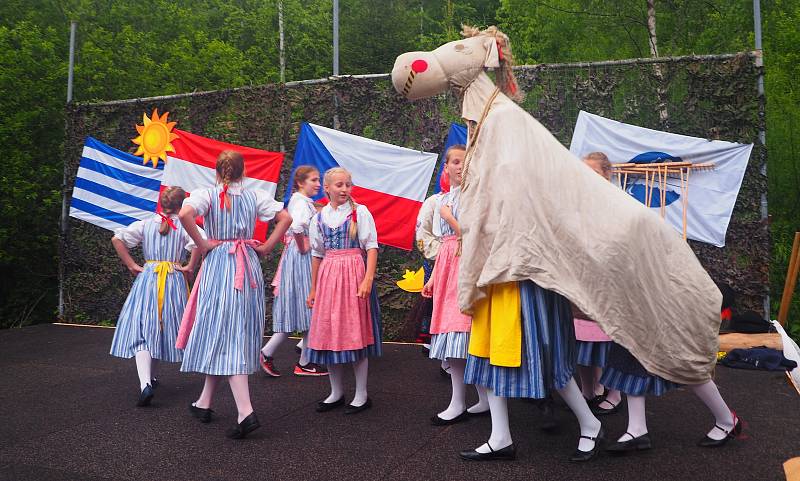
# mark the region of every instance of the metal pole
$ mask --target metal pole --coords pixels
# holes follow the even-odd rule
[[[68,222],[67,188],[68,163],[65,155],[63,160],[62,195],[62,208],[60,228],[60,240],[59,245],[60,249],[59,262],[59,290],[58,311],[60,320],[64,320],[64,261],[63,257],[65,249],[65,242]],[[76,21],[71,21],[70,28],[70,40],[67,91],[67,104],[72,103],[73,93],[73,82],[74,64],[75,42],[77,23]]]
[[[761,15],[760,0],[753,0],[754,29],[755,45],[757,56],[755,60],[757,66],[762,68],[758,76],[757,85],[759,101],[759,141],[761,144],[762,152],[766,144],[765,121],[765,109],[763,65]],[[762,192],[760,202],[761,218],[766,222],[768,218],[768,200],[766,192]],[[770,298],[768,293],[764,299],[764,312],[767,319],[771,319],[770,310]],[[767,174],[767,164],[762,153],[761,174],[766,178]]]
[[[338,0],[333,0],[333,75],[338,77],[339,73],[339,4]]]
[[[283,4],[283,0],[279,0],[278,5],[279,38],[279,51],[280,73],[280,81],[282,84],[285,83],[285,67],[284,34]]]

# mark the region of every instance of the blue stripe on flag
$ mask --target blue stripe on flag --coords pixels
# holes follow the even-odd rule
[[[160,191],[161,181],[157,179],[148,178],[119,169],[86,157],[82,157],[80,163],[80,167],[88,169],[116,179],[123,182],[158,192]]]
[[[284,195],[284,202],[287,206],[291,196],[294,183],[294,173],[299,166],[305,165],[309,165],[317,168],[322,176],[328,170],[335,167],[339,167],[339,165],[308,123],[302,122],[301,127],[293,159],[293,166],[288,185]],[[313,200],[319,200],[324,197],[324,192],[322,188],[319,193]]]
[[[139,219],[122,214],[114,212],[85,201],[73,197],[71,200],[71,206],[77,209],[107,220],[115,222],[123,226],[127,226]]]
[[[466,144],[467,136],[467,129],[464,125],[452,122],[445,142],[444,148],[441,154],[441,160],[434,185],[434,193],[438,193],[441,191],[440,184],[440,180],[442,175],[444,164],[444,156],[448,148],[453,145],[460,144]]]
[[[157,203],[149,200],[116,190],[104,185],[82,178],[76,178],[75,183],[75,188],[79,188],[127,205],[141,209],[150,212],[155,212]]]
[[[93,149],[95,149],[101,152],[114,157],[120,160],[135,164],[140,166],[144,165],[143,159],[128,153],[117,150],[91,137],[87,137],[84,145]],[[164,161],[159,161],[156,169],[160,170],[164,169]],[[149,162],[148,165],[152,165]]]

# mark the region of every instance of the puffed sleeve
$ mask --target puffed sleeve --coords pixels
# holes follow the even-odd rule
[[[309,226],[309,239],[311,251],[313,257],[324,258],[325,254],[324,242],[322,238],[317,220],[321,213],[317,213],[311,218]]]
[[[423,230],[427,219],[432,216],[435,203],[435,200],[433,196],[431,196],[423,202],[417,217],[416,227],[415,234],[415,241],[423,240],[426,234]]]
[[[141,243],[144,237],[144,221],[140,220],[132,223],[126,227],[119,228],[114,231],[114,238],[120,239],[129,248],[135,247]]]
[[[191,251],[197,247],[194,241],[184,229],[183,234],[183,239],[185,243],[185,248],[187,251]],[[203,239],[207,239],[207,236],[203,229],[198,226],[197,228],[200,234]]]
[[[261,221],[267,222],[273,219],[277,213],[283,209],[283,203],[277,201],[266,191],[258,189],[260,190],[255,190],[256,196],[257,219]]]
[[[303,234],[308,229],[310,220],[314,215],[308,206],[308,202],[302,197],[295,193],[291,198],[287,210],[292,218],[292,223],[290,229],[290,233]]]
[[[183,205],[192,207],[196,210],[196,215],[201,217],[206,215],[210,208],[212,200],[212,189],[198,189],[190,193],[190,196],[183,200]]]
[[[376,228],[373,216],[369,211],[365,205],[358,205],[357,210],[357,234],[361,248],[365,250],[374,249],[378,249],[377,235]]]
[[[426,201],[430,207],[418,230],[418,234],[417,238],[420,249],[424,257],[428,259],[436,259],[441,243],[440,236],[436,235],[433,228],[437,224],[434,220],[434,213],[435,209],[438,205],[437,198],[432,197]]]

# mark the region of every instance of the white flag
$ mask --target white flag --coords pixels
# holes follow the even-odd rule
[[[725,235],[752,149],[753,145],[704,139],[658,131],[626,124],[581,111],[577,120],[569,151],[580,158],[591,152],[604,152],[613,163],[643,163],[677,161],[694,163],[714,163],[714,170],[693,170],[689,176],[687,221],[687,237],[721,247],[725,246]],[[665,220],[679,231],[683,232],[683,203],[680,199],[683,195],[679,179],[669,179],[666,185]],[[644,179],[633,182],[629,180],[627,192],[644,203],[645,197]],[[651,199],[651,208],[660,210],[660,201],[657,182]]]

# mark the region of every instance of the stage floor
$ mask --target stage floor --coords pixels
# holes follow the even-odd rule
[[[178,364],[163,365],[158,376],[161,382],[151,407],[135,408],[138,385],[134,362],[108,356],[113,329],[44,325],[0,332],[0,480],[267,480],[557,480],[695,480],[756,481],[784,479],[782,462],[800,454],[800,398],[781,373],[735,370],[719,366],[715,377],[726,400],[746,422],[744,435],[720,449],[703,449],[694,445],[713,424],[713,419],[699,400],[684,388],[648,401],[648,422],[654,449],[643,454],[624,457],[601,456],[588,464],[573,465],[566,460],[575,448],[578,434],[577,422],[560,402],[556,412],[562,425],[554,435],[540,431],[541,414],[536,406],[517,400],[510,401],[511,427],[519,457],[515,462],[474,463],[460,460],[456,452],[482,444],[490,433],[490,419],[480,418],[448,427],[431,427],[429,417],[449,404],[450,382],[439,374],[438,364],[421,356],[419,346],[386,344],[384,358],[370,362],[370,395],[375,407],[356,416],[344,416],[340,410],[322,414],[314,412],[316,402],[328,394],[327,378],[297,378],[290,373],[296,359],[291,342],[284,344],[275,359],[284,376],[270,379],[260,372],[250,377],[253,404],[263,426],[244,441],[228,440],[223,433],[237,418],[228,386],[221,386],[214,409],[220,417],[206,426],[191,418],[187,408],[201,390],[202,376],[178,373]],[[626,431],[625,411],[602,419],[608,433],[615,438]],[[352,372],[347,373],[347,390],[352,397]],[[470,386],[467,399],[473,403],[476,394]]]

